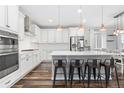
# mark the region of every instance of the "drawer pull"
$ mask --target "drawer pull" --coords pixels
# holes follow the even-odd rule
[[[9,84],[11,81],[12,80],[10,80],[6,82],[5,85]]]

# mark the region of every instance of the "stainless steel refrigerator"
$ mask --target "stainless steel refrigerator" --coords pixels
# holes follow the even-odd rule
[[[84,36],[71,36],[70,39],[70,51],[84,51]]]

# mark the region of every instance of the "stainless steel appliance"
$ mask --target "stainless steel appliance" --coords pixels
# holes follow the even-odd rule
[[[19,68],[18,61],[18,36],[19,35],[15,34],[9,32],[3,31],[0,30],[0,78],[1,78],[11,73]]]
[[[82,36],[71,36],[70,39],[70,51],[83,51],[84,49],[84,37]]]

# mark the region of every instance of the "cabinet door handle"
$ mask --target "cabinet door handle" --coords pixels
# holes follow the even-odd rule
[[[11,81],[12,80],[10,80],[6,82],[5,85],[9,84]]]

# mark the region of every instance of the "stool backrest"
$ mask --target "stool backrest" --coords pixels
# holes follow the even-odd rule
[[[82,59],[72,59],[70,60],[71,64],[74,64],[75,66],[79,66],[84,63],[84,60]]]
[[[53,59],[53,64],[56,65],[57,63],[58,66],[62,66],[64,63],[66,65],[67,64],[67,60],[65,59]]]
[[[113,57],[110,59],[110,65],[113,66],[115,65],[115,61]]]
[[[99,66],[101,62],[101,59],[88,59],[87,62],[88,63],[92,64],[92,66]]]
[[[106,65],[114,66],[115,64],[115,60],[112,56],[110,59],[105,59],[105,61],[104,61]]]
[[[58,66],[62,66],[62,63],[63,61],[59,59],[58,62]]]
[[[76,59],[78,60],[75,60],[75,65],[78,66],[80,65],[80,60]]]

